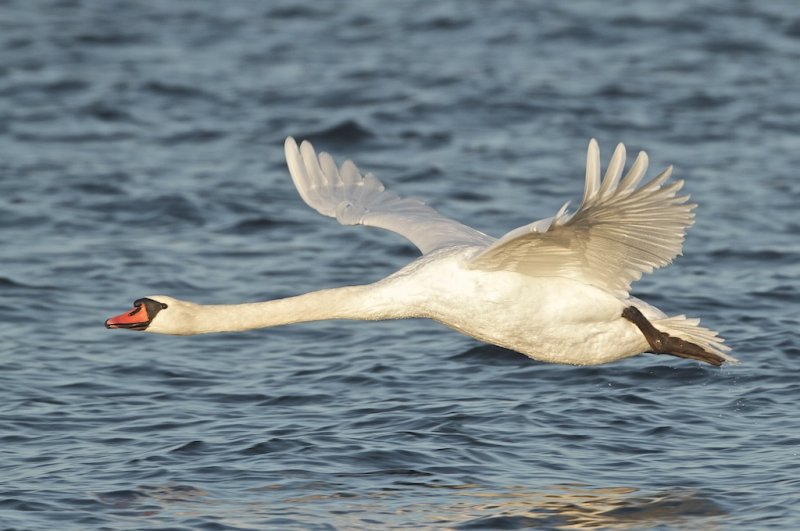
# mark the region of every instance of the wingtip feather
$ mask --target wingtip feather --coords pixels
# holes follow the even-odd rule
[[[596,139],[592,138],[589,143],[587,151],[587,157],[584,194],[582,204],[587,204],[597,193],[600,187],[600,153],[598,143]]]
[[[309,181],[305,165],[303,162],[301,153],[294,138],[290,136],[286,138],[284,145],[285,156],[290,175],[300,196],[307,204],[311,205],[309,193],[308,189]]]
[[[623,171],[626,159],[626,150],[623,143],[619,143],[616,147],[609,163],[598,194],[602,198],[607,198],[615,192]]]
[[[627,194],[633,192],[636,187],[645,175],[649,165],[649,157],[645,151],[640,151],[634,161],[634,162],[618,187],[621,193]]]

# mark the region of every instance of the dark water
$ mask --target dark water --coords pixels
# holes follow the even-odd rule
[[[296,529],[425,528],[786,529],[800,526],[800,350],[798,346],[800,255],[800,9],[796,2],[561,3],[505,2],[105,2],[0,0],[0,529]],[[145,294],[164,293],[205,303],[257,300],[378,279],[410,261],[416,252],[400,238],[382,231],[341,227],[307,208],[296,194],[284,166],[281,140],[289,134],[314,140],[319,147],[356,160],[402,194],[423,196],[443,212],[495,235],[553,212],[565,200],[581,196],[585,143],[596,135],[607,158],[617,140],[649,151],[654,167],[673,163],[700,207],[682,259],[636,285],[636,294],[674,313],[695,315],[727,337],[743,364],[721,370],[651,354],[594,369],[547,365],[467,339],[432,322],[320,323],[238,334],[183,338],[106,331],[101,322]]]

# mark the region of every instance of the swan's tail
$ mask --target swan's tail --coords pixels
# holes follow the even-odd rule
[[[683,358],[694,359],[718,366],[724,363],[738,363],[737,359],[728,354],[730,348],[724,344],[724,340],[715,332],[700,326],[700,320],[687,317],[683,315],[668,317],[662,315],[648,320],[636,306],[629,306],[622,312],[622,317],[630,321],[638,327],[651,347],[650,351],[657,354],[667,354]]]

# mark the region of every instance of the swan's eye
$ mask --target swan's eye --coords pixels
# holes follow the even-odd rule
[[[169,306],[165,303],[162,303],[161,305],[161,309],[167,309],[168,307]]]

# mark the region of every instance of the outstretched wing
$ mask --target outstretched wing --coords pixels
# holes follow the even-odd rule
[[[285,154],[289,170],[299,194],[308,205],[325,216],[334,217],[343,225],[364,225],[378,227],[400,234],[409,240],[425,254],[437,249],[458,245],[473,245],[488,246],[495,239],[442,215],[417,199],[403,198],[390,191],[371,173],[362,175],[354,163],[348,160],[338,167],[331,156],[324,152],[317,155],[309,141],[304,141],[299,148],[292,136],[285,140]]]
[[[538,277],[554,276],[572,278],[623,296],[627,294],[631,283],[647,272],[670,263],[681,251],[686,229],[692,224],[694,204],[688,203],[688,195],[676,196],[684,181],[678,181],[662,186],[671,177],[671,166],[647,183],[637,188],[647,169],[648,157],[641,151],[624,178],[620,181],[626,157],[624,145],[618,144],[601,183],[600,176],[600,156],[597,142],[592,138],[588,148],[585,189],[582,203],[576,212],[568,214],[566,203],[556,215],[513,230],[474,257],[469,267],[485,270],[507,270]]]

